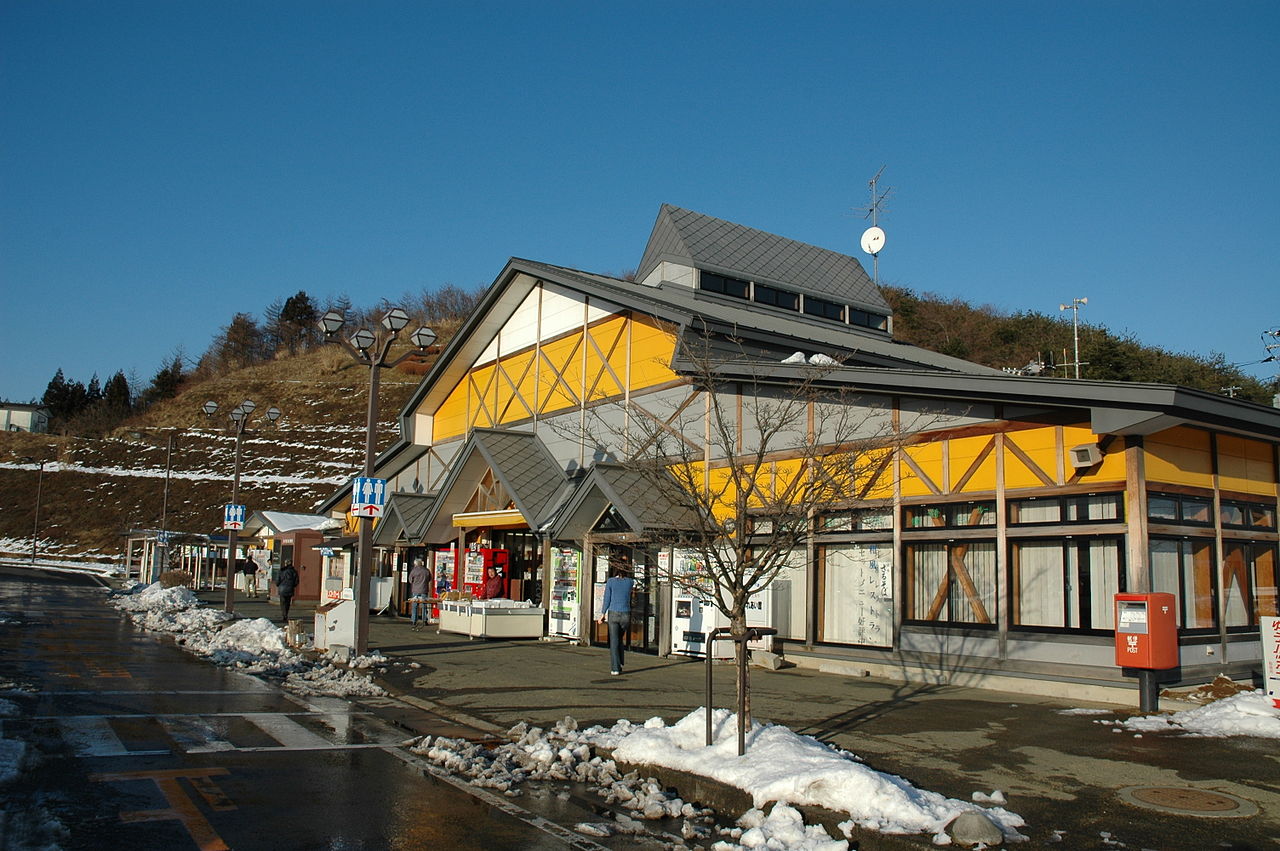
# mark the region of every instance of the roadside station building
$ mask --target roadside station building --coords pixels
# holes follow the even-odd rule
[[[630,416],[669,422],[670,412],[707,404],[691,380],[694,345],[722,339],[752,356],[721,365],[727,393],[763,383],[782,393],[798,383],[815,355],[834,359],[823,381],[854,390],[870,421],[889,422],[899,438],[859,504],[833,506],[813,518],[805,546],[774,584],[762,609],[779,633],[773,648],[792,662],[830,670],[1068,694],[1075,684],[1124,684],[1114,660],[1113,596],[1120,591],[1167,591],[1177,596],[1181,681],[1200,681],[1221,673],[1243,679],[1260,672],[1259,618],[1277,614],[1277,456],[1280,410],[1177,386],[1029,377],[1008,374],[893,340],[893,313],[858,261],[852,257],[664,204],[634,278],[625,280],[522,259],[510,260],[401,412],[399,440],[377,460],[377,475],[390,480],[392,496],[375,539],[400,571],[411,553],[429,555],[439,571],[460,577],[468,554],[507,551],[508,594],[548,608],[547,633],[585,642],[604,639],[593,619],[609,561],[629,561],[638,581],[631,644],[653,652],[681,652],[681,610],[664,575],[681,554],[651,548],[645,533],[664,522],[663,508],[628,469],[625,444],[582,429],[588,408],[626,434]],[[346,494],[336,494],[325,508],[341,513]],[[707,434],[684,433],[684,440],[710,446]]]

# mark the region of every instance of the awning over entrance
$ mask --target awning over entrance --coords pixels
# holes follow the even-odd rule
[[[514,509],[508,510],[457,513],[452,516],[452,523],[455,528],[497,527],[524,528],[528,526],[521,512]]]

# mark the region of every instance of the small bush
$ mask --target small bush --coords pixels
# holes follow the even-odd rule
[[[157,579],[163,588],[169,588],[183,586],[192,588],[193,578],[190,572],[183,570],[168,570],[161,573]]]

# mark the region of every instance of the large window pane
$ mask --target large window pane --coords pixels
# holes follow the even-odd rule
[[[1212,543],[1202,539],[1189,539],[1181,540],[1153,538],[1150,543],[1150,559],[1152,591],[1174,594],[1178,600],[1179,627],[1186,629],[1210,629],[1216,626],[1215,586],[1212,568]]]
[[[780,637],[799,640],[805,640],[806,612],[809,596],[808,571],[806,567],[806,551],[803,547],[792,550],[787,559],[787,566],[780,571],[772,584],[773,594],[773,625]]]
[[[886,542],[825,547],[823,568],[824,572],[821,631],[819,638],[823,641],[887,647],[892,645],[893,591],[893,574],[892,543]]]
[[[994,542],[978,541],[944,544],[915,544],[907,547],[910,617],[917,620],[989,624],[994,623],[996,592],[996,552]]]
[[[1120,591],[1120,542],[1114,539],[1089,541],[1087,550],[1088,560],[1088,626],[1094,629],[1114,629],[1114,595]]]
[[[1067,613],[1063,544],[1054,542],[1026,542],[1013,545],[1014,588],[1014,624],[1024,626],[1064,627]]]

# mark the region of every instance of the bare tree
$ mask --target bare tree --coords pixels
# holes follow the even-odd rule
[[[790,566],[794,551],[804,546],[819,512],[851,509],[893,496],[887,471],[899,436],[888,400],[860,395],[836,375],[840,365],[830,358],[782,358],[746,351],[739,341],[709,335],[682,350],[682,372],[688,382],[686,393],[662,412],[651,410],[645,398],[590,408],[583,438],[596,446],[615,446],[630,470],[644,479],[653,499],[667,505],[680,522],[645,531],[652,543],[689,552],[703,568],[695,573],[676,569],[674,558],[664,580],[715,605],[728,619],[738,662],[739,724],[750,727],[749,675],[745,664],[748,602]]]

